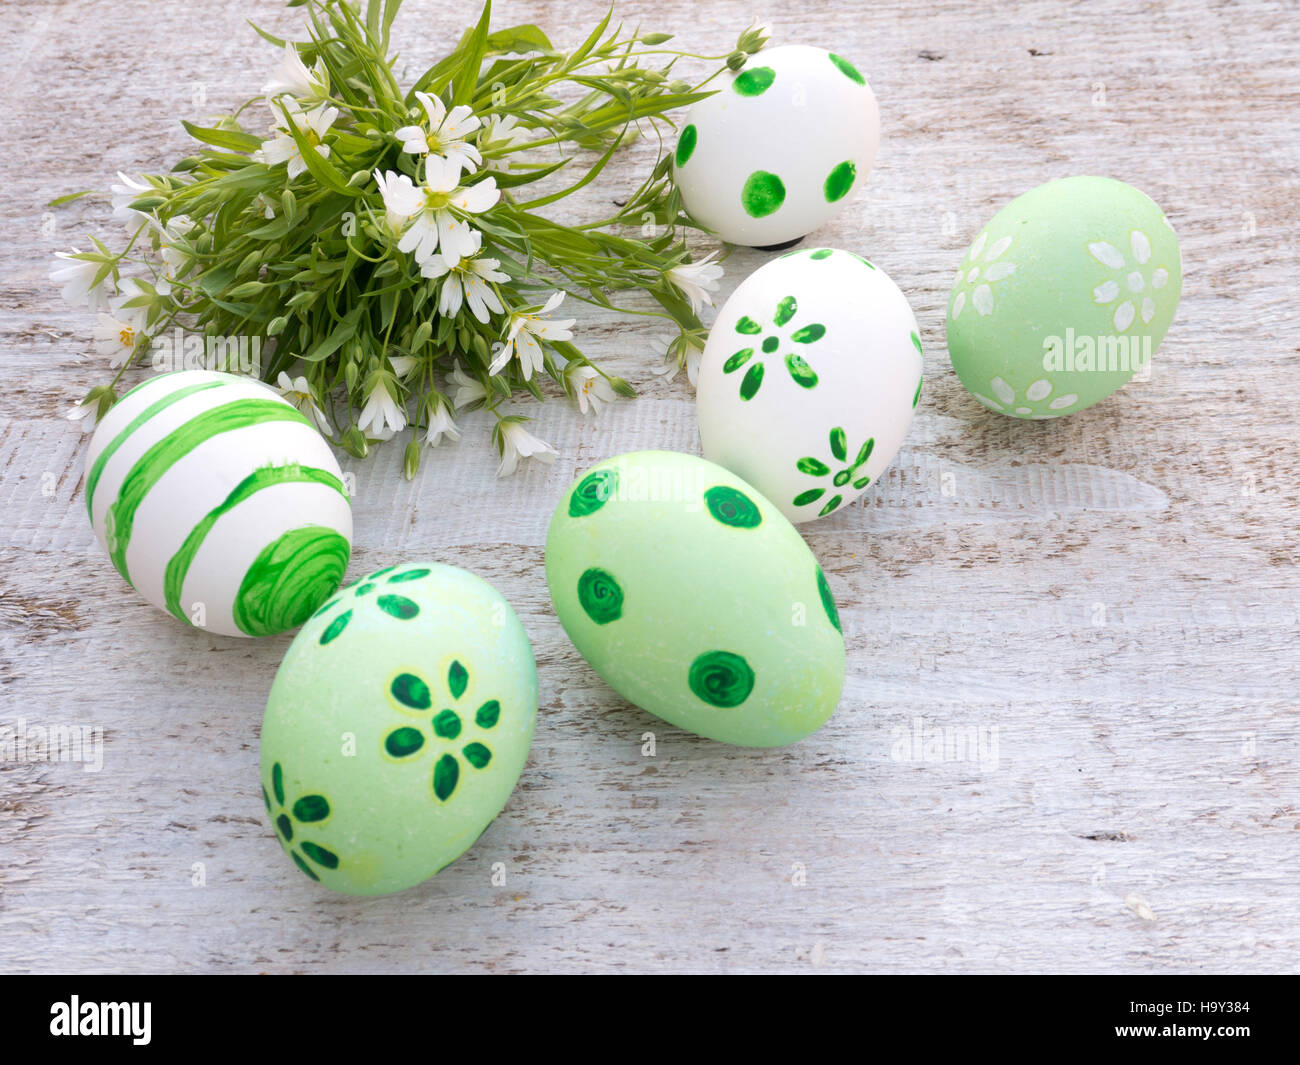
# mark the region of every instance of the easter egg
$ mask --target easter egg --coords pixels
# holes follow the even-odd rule
[[[566,492],[550,521],[544,564],[553,605],[566,633],[592,668],[623,698],[678,727],[727,743],[763,747],[787,744],[809,736],[829,718],[838,703],[844,679],[845,652],[836,605],[822,570],[791,523],[751,485],[713,463],[687,454],[655,451],[621,455],[596,465]]]
[[[720,309],[701,358],[697,386],[697,417],[704,456],[752,483],[794,523],[830,515],[851,503],[890,465],[908,431],[922,387],[922,353],[917,323],[906,298],[886,273],[854,253],[826,248],[793,251],[761,267],[744,280]]]
[[[301,624],[339,586],[349,559],[352,528],[350,505],[339,465],[325,439],[292,404],[261,382],[230,374],[195,370],[165,374],[148,380],[119,399],[96,428],[86,457],[85,498],[94,532],[121,576],[152,604],[197,627],[227,636],[263,636],[282,632]]]
[[[948,301],[947,337],[952,363],[963,385],[986,408],[1020,419],[1048,419],[1079,412],[1104,399],[1146,367],[1176,314],[1182,282],[1179,242],[1161,210],[1150,198],[1132,186],[1109,178],[1080,175],[1043,184],[1009,203],[979,233],[962,258]]]
[[[881,133],[876,98],[861,72],[847,59],[816,47],[799,45],[769,48],[751,57],[741,72],[723,72],[716,94],[691,105],[674,152],[674,178],[685,206],[694,219],[732,244],[771,246],[795,241],[828,221],[846,205],[873,165]]]
[[[535,723],[538,691],[535,665],[527,635],[509,605],[489,583],[462,569],[429,562],[412,562],[375,571],[332,598],[300,630],[283,659],[269,694],[261,732],[262,788],[267,811],[280,845],[301,872],[329,888],[352,895],[386,894],[409,888],[432,877],[468,849],[503,809],[525,764]]]

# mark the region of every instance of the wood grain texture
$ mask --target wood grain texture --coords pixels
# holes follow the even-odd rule
[[[274,3],[32,2],[0,7],[4,256],[0,269],[0,722],[97,724],[105,730],[104,767],[0,761],[0,969],[7,971],[1294,971],[1300,961],[1300,714],[1297,710],[1297,228],[1300,223],[1300,27],[1290,2],[1055,0],[1021,4],[812,1],[777,21],[778,41],[832,44],[865,70],[881,102],[886,141],[866,189],[817,240],[867,253],[912,299],[925,341],[926,388],[911,437],[886,477],[856,505],[804,531],[841,603],[851,667],[842,707],[823,731],[790,749],[737,750],[685,735],[621,702],[579,658],[550,610],[541,567],[549,511],[575,471],[608,454],[650,446],[697,450],[689,384],[659,376],[654,325],[583,311],[578,325],[587,353],[634,382],[643,395],[592,423],[557,401],[538,411],[537,432],[563,450],[559,463],[496,482],[484,418],[468,417],[461,446],[432,453],[415,483],[401,480],[397,446],[357,463],[355,574],[400,558],[431,557],[480,572],[513,602],[536,648],[543,697],[532,758],[505,813],[462,860],[419,890],[367,901],[324,894],[284,861],[263,819],[256,745],[264,698],[288,638],[243,642],[185,630],[129,593],[95,546],[81,506],[82,439],[60,416],[103,373],[89,346],[90,317],[64,308],[46,277],[51,254],[110,226],[103,207],[75,205],[46,220],[48,199],[184,155],[178,118],[224,111],[258,88],[273,57],[242,20],[289,32],[298,16]],[[1068,420],[1020,424],[983,411],[959,385],[944,351],[943,301],[964,246],[1001,204],[1042,181],[1074,173],[1105,173],[1137,184],[1160,202],[1183,240],[1185,295],[1151,378]],[[619,12],[700,51],[725,51],[752,14],[743,2],[636,1]],[[441,53],[472,15],[466,5],[409,1],[394,30],[412,73]],[[602,2],[500,2],[498,24],[535,20],[573,44],[603,12]],[[926,762],[904,742],[918,717],[928,726],[985,729],[984,760]],[[595,212],[639,179],[650,148],[631,150],[579,207]],[[741,250],[728,259],[724,295],[767,257]],[[644,732],[656,733],[657,755],[641,755]]]

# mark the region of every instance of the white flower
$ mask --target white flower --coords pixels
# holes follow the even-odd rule
[[[724,274],[722,266],[712,264],[718,253],[714,252],[701,261],[693,263],[683,263],[667,271],[667,279],[688,298],[693,312],[698,313],[702,305],[713,306],[710,293],[718,291],[718,281]]]
[[[282,370],[277,377],[277,388],[281,395],[288,400],[305,416],[314,421],[321,431],[328,433],[330,429],[329,421],[324,412],[317,404],[307,379],[303,375],[292,379]]]
[[[254,201],[255,206],[261,208],[263,216],[267,219],[274,219],[277,203],[273,201],[264,193],[258,193]]]
[[[418,360],[414,356],[399,355],[397,356],[389,356],[389,362],[393,371],[399,379],[404,379],[417,364]]]
[[[518,126],[516,117],[512,115],[491,117],[485,130],[479,135],[478,142],[480,148],[486,151],[501,151],[526,143],[529,139],[529,130]],[[488,166],[504,170],[508,165],[508,158],[489,160]]]
[[[424,185],[415,186],[408,177],[389,170],[382,178],[377,170],[376,177],[386,210],[405,227],[398,245],[400,251],[412,253],[422,266],[439,249],[450,268],[456,266],[462,257],[474,254],[478,248],[474,230],[466,223],[469,216],[488,210],[496,203],[500,195],[494,178],[488,177],[468,187],[459,187],[459,169],[431,156],[426,162]]]
[[[585,414],[589,408],[593,415],[598,414],[602,404],[613,403],[617,398],[617,394],[606,378],[589,365],[575,362],[565,369],[565,375],[581,412]]]
[[[107,308],[109,297],[107,291],[112,279],[111,273],[96,285],[95,278],[101,267],[101,263],[77,258],[81,253],[75,248],[69,253],[56,253],[56,258],[67,261],[69,265],[61,266],[56,263],[50,270],[50,279],[56,284],[62,285],[62,297],[74,306],[86,305],[93,312]]]
[[[66,415],[68,420],[80,423],[81,433],[86,434],[92,433],[98,422],[98,400],[83,403],[79,403],[70,408]]]
[[[178,278],[190,261],[190,252],[179,244],[196,228],[196,223],[187,215],[179,214],[172,217],[162,228],[161,255],[165,268],[165,276],[169,278]]]
[[[369,392],[357,426],[364,434],[368,431],[384,438],[402,430],[406,424],[406,415],[389,390],[388,375],[381,372],[372,376]]]
[[[440,98],[418,91],[416,95],[428,117],[429,129],[414,125],[399,128],[395,135],[402,143],[403,151],[412,154],[433,156],[441,159],[454,169],[456,178],[464,170],[472,173],[483,160],[477,148],[464,142],[464,138],[480,128],[481,122],[467,105],[457,105],[449,112]]]
[[[986,249],[988,235],[986,230],[978,236],[968,251],[963,264],[958,270],[954,282],[954,286],[960,286],[953,299],[951,310],[952,319],[957,320],[967,303],[967,292],[970,292],[970,303],[981,317],[993,313],[994,303],[992,284],[1011,276],[1017,269],[1014,263],[997,261],[1012,243],[1012,237],[1003,236]]]
[[[441,442],[441,438],[445,435],[452,441],[458,441],[461,437],[461,432],[452,417],[452,412],[448,407],[446,401],[439,397],[436,401],[436,408],[430,419],[426,434],[426,441],[429,446],[436,447]]]
[[[458,359],[454,363],[451,378],[457,388],[452,400],[453,408],[459,409],[486,397],[486,390],[483,384],[476,379],[470,377],[462,371]]]
[[[147,308],[124,308],[120,301],[111,307],[112,313],[100,313],[92,335],[96,349],[101,355],[109,356],[112,369],[121,368],[140,343],[147,318]]]
[[[690,384],[696,386],[703,350],[691,337],[680,334],[676,337],[658,337],[659,342],[665,345],[665,363],[662,369],[651,371],[664,375],[667,381],[673,380],[684,362]],[[684,360],[681,353],[684,348],[685,353]]]
[[[497,374],[506,366],[511,358],[518,355],[525,381],[531,379],[532,373],[543,368],[543,352],[538,340],[564,341],[572,338],[571,327],[576,319],[555,320],[541,317],[558,307],[565,295],[563,291],[555,291],[539,313],[512,313],[504,347],[488,369],[491,374]]]
[[[119,170],[118,177],[121,183],[110,185],[112,217],[134,231],[139,229],[141,225],[151,221],[151,216],[143,212],[131,209],[128,204],[157,191],[145,180],[136,181]]]
[[[553,463],[558,455],[555,448],[529,433],[519,421],[502,420],[498,423],[499,443],[502,455],[502,460],[498,470],[498,478],[514,474],[521,459],[534,458],[547,464]]]
[[[989,409],[1020,418],[1039,420],[1060,416],[1058,412],[1062,412],[1078,403],[1080,397],[1075,393],[1066,393],[1052,398],[1045,408],[1041,404],[1053,393],[1053,385],[1048,379],[1042,378],[1033,382],[1026,388],[1023,398],[1018,400],[1014,389],[1002,377],[996,376],[990,380],[990,391],[996,396],[996,400],[972,390],[972,395],[983,405]]]
[[[1116,272],[1117,276],[1098,285],[1092,291],[1093,303],[1104,306],[1115,304],[1112,320],[1117,332],[1126,333],[1140,313],[1143,324],[1149,324],[1156,314],[1156,293],[1168,284],[1169,272],[1163,265],[1148,273],[1152,252],[1151,242],[1145,233],[1135,229],[1129,233],[1130,250],[1137,268],[1129,270],[1124,255],[1118,248],[1104,241],[1095,241],[1088,245],[1089,254],[1098,262]],[[1122,293],[1126,298],[1117,303]]]
[[[287,44],[280,63],[273,71],[269,80],[260,90],[271,99],[284,94],[303,99],[328,95],[328,78],[322,61],[318,59],[313,69],[309,70],[302,61],[294,44]]]
[[[263,142],[262,147],[253,158],[272,166],[286,161],[288,178],[292,180],[304,172],[307,167],[296,142],[288,131],[289,123],[300,132],[309,145],[322,157],[329,157],[330,147],[323,143],[323,139],[338,116],[338,109],[322,103],[306,113],[294,100],[285,100],[282,104],[284,110],[278,121],[274,138]]]
[[[485,324],[489,319],[489,311],[503,314],[504,308],[499,297],[489,283],[503,283],[509,281],[509,276],[499,270],[500,263],[497,259],[479,256],[482,239],[480,232],[472,231],[474,250],[452,267],[441,253],[435,253],[422,264],[421,272],[424,277],[434,279],[446,276],[440,289],[439,313],[446,317],[453,317],[459,313],[463,302],[467,302],[476,319]]]

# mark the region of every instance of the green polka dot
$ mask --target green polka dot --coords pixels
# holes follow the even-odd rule
[[[821,488],[811,488],[795,496],[792,503],[796,506],[805,506],[821,498],[824,494],[825,490]]]
[[[569,516],[574,517],[587,516],[600,509],[611,497],[617,486],[617,473],[615,469],[607,468],[591,472],[582,479],[571,494],[569,504]]]
[[[462,730],[462,723],[458,715],[452,709],[445,709],[436,716],[433,723],[434,731],[438,736],[449,739],[457,738]]]
[[[459,776],[459,767],[454,755],[444,754],[436,764],[433,776],[433,790],[438,799],[442,801],[449,799],[456,787]]]
[[[385,749],[390,756],[397,758],[403,758],[418,752],[424,745],[424,737],[419,730],[409,727],[400,727],[389,734],[385,740]]]
[[[813,260],[822,260],[828,258],[833,252],[833,250],[828,248],[823,248],[812,251],[809,256]]]
[[[308,823],[318,822],[328,818],[330,811],[329,803],[323,795],[312,795],[304,796],[296,801],[293,806],[292,811],[294,818],[301,822]]]
[[[314,861],[324,867],[332,870],[338,868],[339,862],[338,856],[331,851],[312,842],[304,842],[300,845],[305,854]]]
[[[783,326],[790,322],[797,312],[798,305],[794,296],[788,295],[778,302],[773,322],[778,326]]]
[[[765,338],[761,345],[763,352],[770,354],[776,350],[780,342],[778,337],[771,336]]]
[[[923,378],[918,382],[912,402],[913,409],[917,406],[922,390]]]
[[[755,680],[753,671],[743,657],[730,652],[716,650],[706,652],[695,659],[690,668],[688,678],[689,687],[696,696],[706,703],[721,708],[733,708],[743,703],[753,691]]]
[[[367,582],[357,587],[354,593],[354,597],[363,597],[372,590],[375,586],[373,582]]]
[[[733,372],[738,369],[751,359],[754,353],[754,348],[746,348],[735,353],[724,362],[723,371],[728,374]]]
[[[743,400],[751,400],[761,386],[764,374],[764,366],[760,363],[751,367],[747,372],[740,387],[740,395]]]
[[[417,616],[419,612],[419,606],[411,600],[401,596],[389,594],[381,596],[376,600],[380,609],[391,616],[403,620],[409,620]]]
[[[759,170],[752,173],[745,182],[741,193],[742,207],[752,218],[763,218],[771,215],[782,206],[786,193],[784,184],[777,175],[766,171]]]
[[[393,696],[402,704],[415,710],[427,710],[432,706],[432,700],[430,690],[427,684],[419,677],[410,673],[401,673],[391,682],[390,689]]]
[[[737,322],[735,328],[736,332],[747,335],[755,335],[761,332],[762,327],[753,319],[748,316],[742,316]]]
[[[833,169],[824,182],[824,195],[827,202],[833,203],[843,198],[851,189],[856,178],[856,165],[851,161],[843,161]]]
[[[842,632],[841,624],[837,608],[831,590],[823,572],[819,567],[817,571],[817,581],[819,593],[823,607],[829,620],[836,630]]]
[[[577,590],[579,602],[587,616],[598,625],[604,625],[621,618],[624,594],[616,579],[605,570],[598,568],[589,568],[583,572],[578,581]]]
[[[697,143],[698,133],[696,126],[692,124],[685,127],[680,134],[675,154],[676,167],[683,167],[694,152]]]
[[[272,786],[275,797],[278,804],[283,805],[285,797],[283,782],[283,773],[281,764],[277,762],[273,765],[272,776]]]
[[[715,486],[707,490],[704,494],[705,503],[711,515],[722,524],[738,528],[754,528],[761,524],[762,516],[758,506],[744,493],[729,486]]]
[[[491,752],[489,748],[478,742],[467,744],[462,753],[471,766],[476,769],[481,769],[487,766],[491,759]]]
[[[847,60],[833,53],[829,53],[829,58],[839,71],[859,85],[866,85],[865,79],[859,71]]]
[[[741,96],[752,97],[760,95],[772,85],[776,75],[774,70],[769,67],[755,67],[744,70],[734,79],[732,86],[735,92]]]
[[[818,323],[813,323],[796,330],[791,338],[794,342],[804,344],[814,343],[824,337],[826,330],[825,325]]]
[[[485,729],[491,729],[497,724],[500,716],[501,708],[498,700],[489,700],[478,709],[475,715],[475,721],[478,726]]]
[[[842,501],[842,496],[838,494],[831,498],[819,513],[819,517],[827,515],[835,510],[839,506]]]
[[[292,841],[293,837],[293,830],[292,825],[288,816],[282,813],[276,819],[276,824],[280,833],[286,841]]]

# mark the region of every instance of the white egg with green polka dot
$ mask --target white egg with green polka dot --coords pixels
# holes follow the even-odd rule
[[[686,208],[695,220],[730,243],[766,247],[795,241],[823,225],[848,203],[874,163],[881,131],[877,101],[862,72],[848,59],[819,48],[799,45],[771,48],[754,55],[739,73],[723,73],[714,95],[693,105],[688,112],[674,152],[674,177]]]
[[[704,456],[753,484],[797,524],[838,513],[875,484],[896,455],[910,427],[922,384],[922,348],[916,320],[904,294],[882,270],[853,252],[827,248],[797,249],[775,259],[746,278],[721,308],[700,362],[697,390],[697,415]]]

